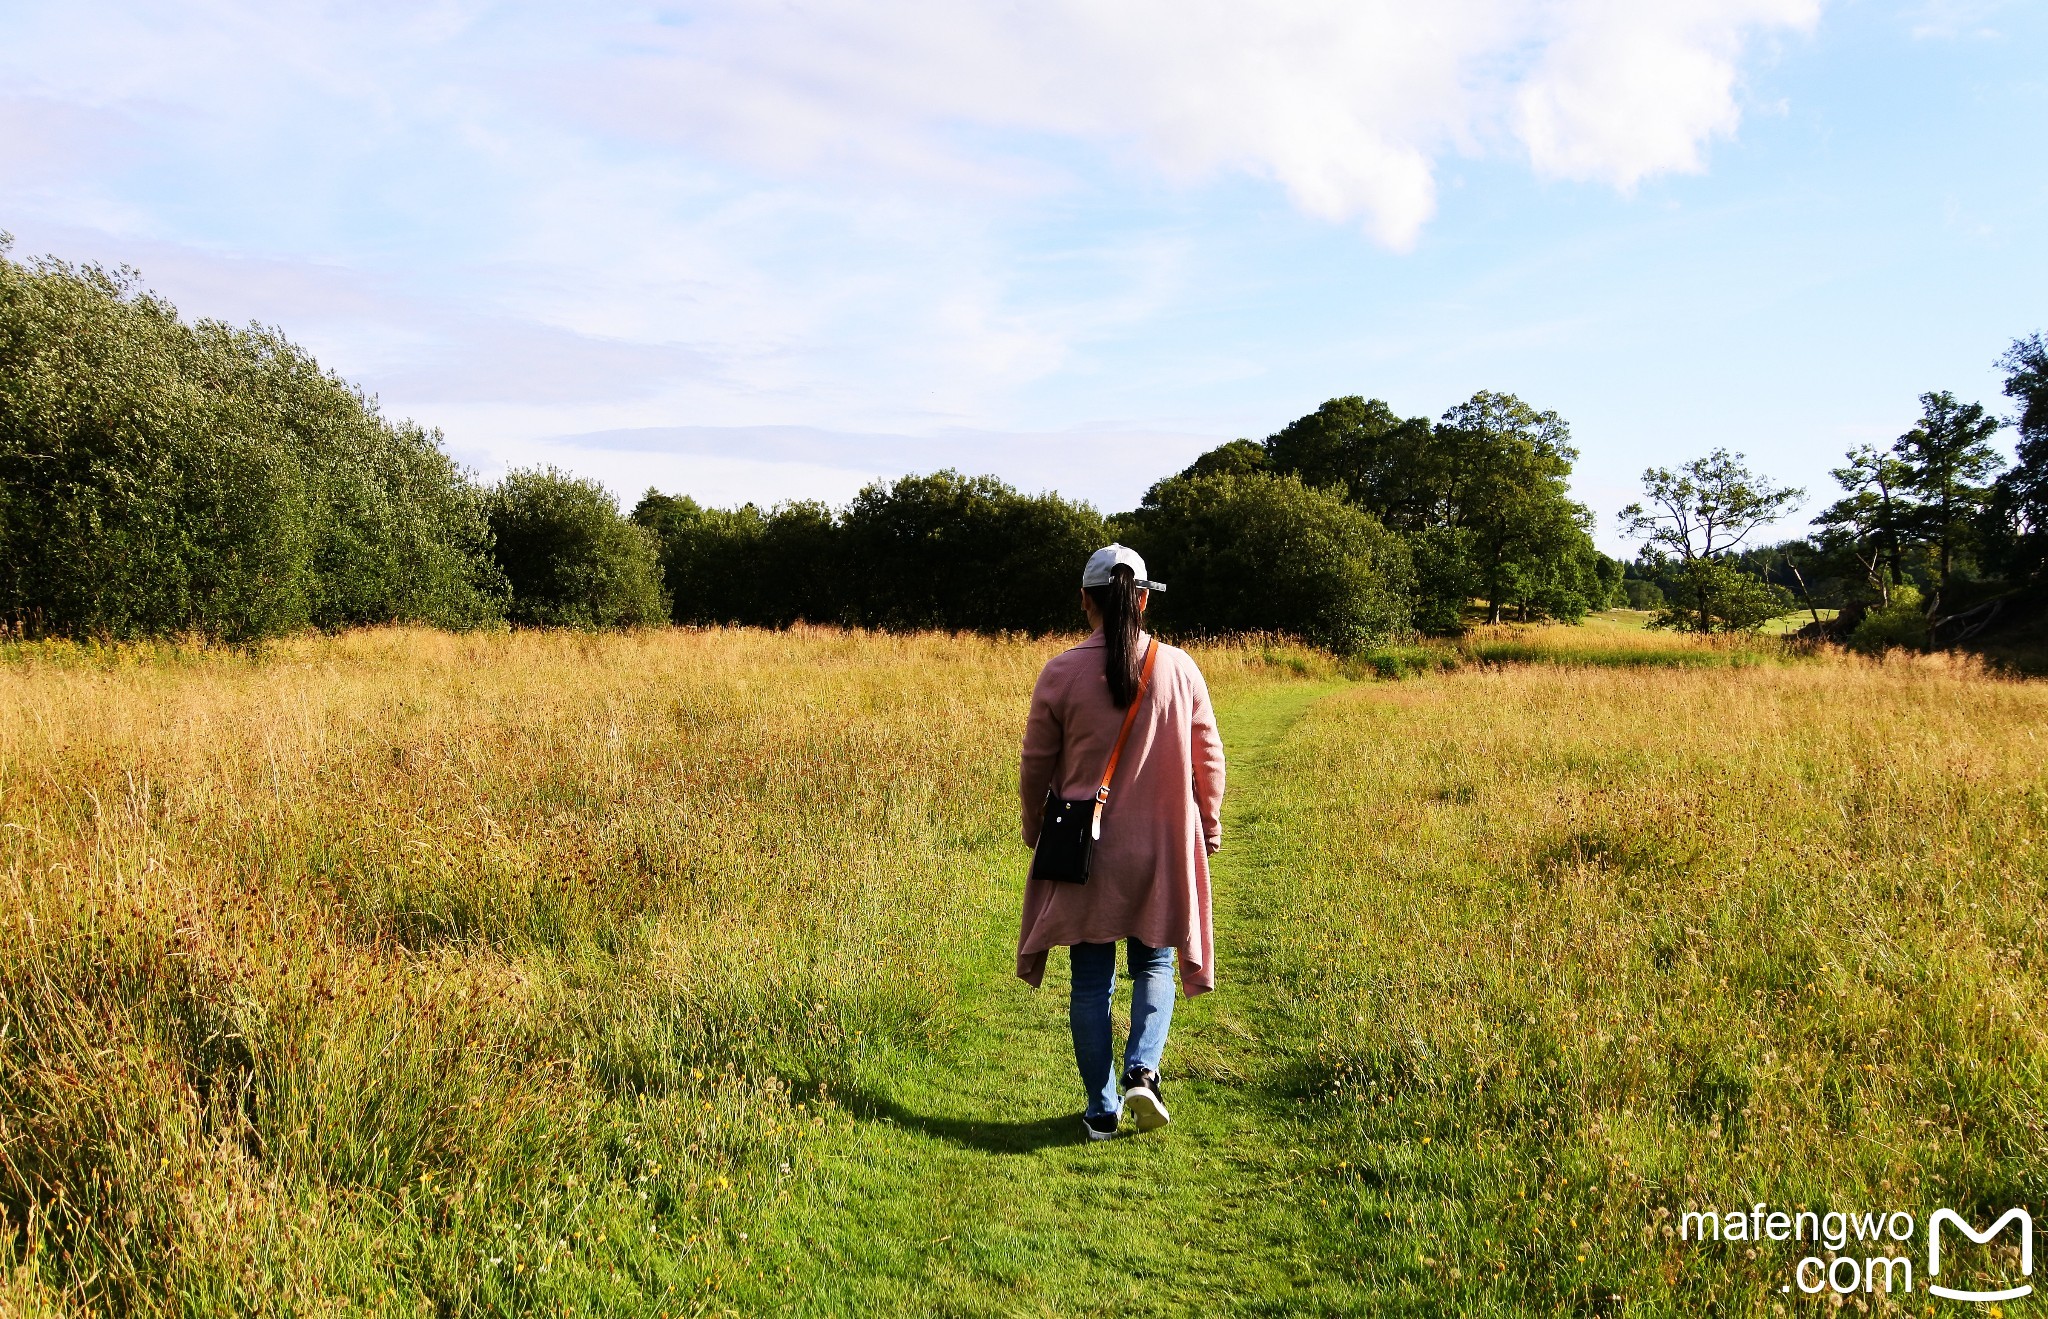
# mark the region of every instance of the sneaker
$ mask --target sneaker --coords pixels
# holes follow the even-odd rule
[[[1120,1115],[1116,1113],[1098,1115],[1084,1115],[1083,1120],[1085,1134],[1090,1141],[1109,1140],[1118,1134]]]
[[[1162,1098],[1160,1078],[1156,1072],[1146,1068],[1132,1068],[1124,1078],[1124,1106],[1134,1115],[1140,1132],[1147,1132],[1168,1126],[1170,1116]]]

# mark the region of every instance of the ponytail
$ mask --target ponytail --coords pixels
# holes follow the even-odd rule
[[[1084,588],[1102,615],[1105,641],[1105,675],[1114,705],[1119,709],[1128,709],[1138,690],[1142,657],[1138,646],[1140,614],[1135,572],[1128,564],[1118,564],[1111,571],[1112,580],[1108,584]]]

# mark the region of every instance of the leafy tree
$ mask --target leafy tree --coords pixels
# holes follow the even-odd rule
[[[1589,511],[1569,497],[1568,479],[1576,453],[1569,443],[1569,428],[1555,412],[1540,412],[1512,395],[1483,391],[1446,412],[1435,430],[1435,445],[1455,475],[1445,497],[1445,517],[1466,532],[1474,577],[1487,604],[1490,621],[1501,622],[1505,606],[1513,602],[1570,601],[1562,606],[1573,618],[1583,614],[1591,604],[1582,591],[1562,592],[1562,585],[1592,549]]]
[[[764,521],[754,561],[764,613],[759,622],[778,627],[801,621],[831,624],[847,617],[849,609],[844,582],[849,570],[844,562],[846,536],[831,509],[819,501],[795,501],[776,506]]]
[[[1740,568],[1728,557],[1674,560],[1668,565],[1666,606],[1650,625],[1701,631],[1750,632],[1791,611],[1795,603],[1790,592]]]
[[[310,616],[305,581],[310,569],[304,473],[273,445],[221,423],[197,338],[168,303],[138,288],[134,273],[43,262],[27,267],[0,260],[0,493],[0,561],[10,622],[28,632],[116,637],[185,632],[242,640],[303,626]]]
[[[2006,576],[2016,582],[2048,576],[2048,342],[2038,333],[2015,341],[1998,364],[2007,371],[2003,390],[2020,408],[2013,422],[2019,434],[2014,465],[1998,479],[1988,502],[1985,520],[1992,548]]]
[[[1848,647],[1867,653],[1879,653],[1893,648],[1926,649],[1931,639],[1930,622],[1918,588],[1908,583],[1900,585],[1887,603],[1867,611],[1846,638]]]
[[[487,508],[498,562],[511,587],[510,617],[515,623],[532,626],[564,626],[591,630],[655,625],[668,621],[669,608],[661,587],[658,543],[652,532],[621,517],[614,498],[599,483],[550,468],[513,470],[489,493]]]
[[[943,472],[869,486],[838,516],[819,502],[788,503],[775,508],[701,509],[694,501],[649,490],[634,510],[633,519],[659,537],[663,570],[678,621],[784,626],[796,621],[836,622],[890,629],[942,628],[960,630],[1049,632],[1076,625],[1079,569],[1091,552],[1110,539],[1103,520],[1092,508],[1049,494],[1026,496],[993,477]]]
[[[659,541],[665,543],[696,525],[703,518],[705,511],[694,499],[686,495],[671,496],[649,486],[630,514],[631,520],[653,533]]]
[[[1961,562],[1974,556],[1987,522],[1994,523],[1990,540],[1998,543],[1997,514],[1986,515],[1997,500],[1989,478],[2004,461],[1989,443],[2002,423],[1979,404],[1963,404],[1947,391],[1921,394],[1922,417],[1885,452],[1867,444],[1848,453],[1848,463],[1832,473],[1847,493],[1816,519],[1821,547],[1832,555],[1854,557],[1880,609],[1890,608],[1898,589],[1915,575],[1931,580],[1935,595],[1926,603],[1930,613],[1938,608]]]
[[[143,290],[135,273],[53,262],[15,263],[0,234],[0,619],[25,632],[116,637],[185,633],[244,641],[304,627],[408,620],[467,627],[499,616],[502,594],[477,493],[430,432],[384,421],[371,402],[274,331],[182,322],[172,305]]]
[[[1403,535],[1410,553],[1413,585],[1412,617],[1414,626],[1422,632],[1439,636],[1456,635],[1464,630],[1466,604],[1485,589],[1475,564],[1473,532],[1462,525],[1429,526]]]
[[[1344,488],[1348,498],[1396,531],[1409,532],[1447,524],[1440,506],[1453,480],[1449,455],[1440,451],[1427,418],[1402,419],[1382,400],[1349,396],[1326,401],[1315,411],[1288,424],[1264,442],[1269,468],[1298,475],[1308,486]]]
[[[758,603],[763,575],[757,550],[767,521],[759,509],[750,504],[736,510],[705,509],[688,496],[670,496],[650,488],[632,509],[630,519],[655,537],[665,590],[670,600],[673,621],[683,624],[762,623]]]
[[[1627,608],[1638,610],[1665,610],[1667,602],[1662,589],[1657,582],[1648,578],[1631,577],[1624,579],[1622,586]]]
[[[2032,437],[2048,435],[2048,343],[2039,332],[2032,335],[2016,339],[1997,364],[2008,373],[2002,391],[2019,405],[2020,411],[2012,422],[2023,434]]]
[[[1110,537],[1102,516],[1090,507],[1049,494],[1024,496],[992,476],[968,477],[948,470],[869,486],[859,493],[840,518],[841,551],[849,574],[847,594],[849,621],[887,629],[937,628],[1047,632],[1073,626],[1081,564]]]
[[[1184,477],[1216,475],[1243,475],[1270,470],[1272,465],[1265,446],[1256,441],[1239,437],[1202,454],[1187,468],[1179,474]]]
[[[1596,561],[1593,567],[1593,574],[1598,586],[1599,593],[1594,608],[1605,609],[1623,607],[1628,601],[1623,589],[1625,566],[1619,561],[1596,551]]]
[[[1758,615],[1770,598],[1767,585],[1721,561],[1758,529],[1782,518],[1803,498],[1803,490],[1776,487],[1747,468],[1743,456],[1719,449],[1676,470],[1648,468],[1642,477],[1647,500],[1632,503],[1619,514],[1624,533],[1647,541],[1645,555],[1668,574],[1667,596],[1674,596],[1664,623],[1699,631],[1751,629],[1786,611],[1790,598],[1779,592],[1774,613]]]
[[[1139,549],[1172,588],[1153,602],[1161,629],[1199,635],[1264,631],[1289,633],[1345,653],[1397,636],[1409,628],[1410,565],[1405,545],[1374,518],[1331,491],[1311,487],[1297,475],[1250,474],[1175,477],[1156,486],[1140,509],[1117,520],[1117,537]]]
[[[986,631],[1018,630],[1040,634],[1075,626],[1080,572],[1090,554],[1113,539],[1106,520],[1094,507],[1048,494],[1029,496],[1018,494],[1004,501],[997,530],[1006,550],[989,565],[994,578],[971,598],[987,602],[988,612],[974,625]]]
[[[1820,621],[1820,608],[1838,609],[1848,602],[1840,559],[1808,537],[1759,546],[1746,546],[1730,555],[1728,561],[1743,572],[1788,591],[1801,605],[1808,607],[1816,624]],[[1846,574],[1854,579],[1862,574],[1860,561]]]
[[[890,484],[874,483],[863,489],[843,514],[848,564],[853,575],[851,597],[853,621],[887,629],[962,628],[971,608],[979,621],[989,616],[987,597],[970,607],[968,598],[1002,586],[988,578],[992,564],[1006,552],[999,529],[1002,499],[1013,492],[993,476],[969,478],[949,469],[926,476],[906,476]]]
[[[1816,518],[1822,549],[1854,558],[1881,606],[1888,606],[1894,589],[1905,581],[1905,551],[1923,516],[1914,494],[1914,473],[1903,459],[1865,444],[1847,454],[1848,463],[1831,473],[1848,493]]]
[[[1271,469],[1296,475],[1309,485],[1336,490],[1408,542],[1415,581],[1414,624],[1428,632],[1460,631],[1466,601],[1483,595],[1495,622],[1512,606],[1524,615],[1575,618],[1604,603],[1608,591],[1586,575],[1597,554],[1586,530],[1589,514],[1569,497],[1567,479],[1575,456],[1566,425],[1554,412],[1540,412],[1511,395],[1481,392],[1432,425],[1426,418],[1402,418],[1384,401],[1353,396],[1333,399],[1269,437],[1264,448]]]
[[[232,427],[255,435],[272,426],[305,474],[310,558],[309,608],[312,624],[326,629],[405,620],[471,627],[500,616],[505,587],[493,564],[481,492],[443,452],[440,432],[384,421],[371,401],[273,330],[236,331],[203,321],[196,329]]]
[[[1975,526],[1990,497],[1989,478],[2004,461],[1989,443],[2003,424],[1979,403],[1962,404],[1948,391],[1924,393],[1920,398],[1924,414],[1916,426],[1898,439],[1894,451],[1905,464],[1922,503],[1918,531],[1934,551],[1940,585],[1945,592],[1953,574],[1957,553],[1973,547]]]
[[[814,502],[791,503],[765,511],[751,504],[735,509],[703,509],[690,499],[649,491],[634,508],[632,520],[653,532],[659,541],[663,576],[676,622],[784,626],[797,622],[838,622],[846,612],[838,525],[829,508]]]
[[[1575,623],[1594,609],[1608,608],[1616,598],[1621,565],[1601,554],[1586,536],[1514,568],[1509,603],[1523,623],[1540,617]]]

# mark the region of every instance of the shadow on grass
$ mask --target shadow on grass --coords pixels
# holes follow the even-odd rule
[[[913,1112],[890,1098],[867,1091],[839,1092],[834,1098],[859,1121],[881,1121],[954,1144],[994,1154],[1025,1154],[1049,1147],[1079,1143],[1083,1139],[1078,1112],[1022,1121],[983,1120],[934,1116]]]

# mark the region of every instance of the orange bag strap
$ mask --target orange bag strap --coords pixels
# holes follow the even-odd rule
[[[1137,689],[1129,706],[1096,795],[1091,826],[1091,838],[1099,840],[1102,813],[1110,794],[1111,784],[1123,750],[1149,683],[1157,653],[1157,641],[1155,637],[1149,639]]]

